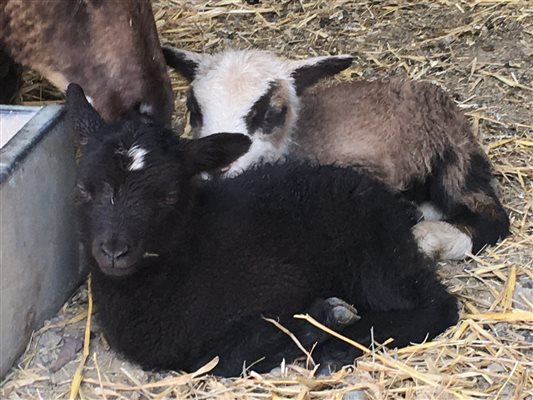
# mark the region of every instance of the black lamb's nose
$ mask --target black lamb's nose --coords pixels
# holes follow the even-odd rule
[[[115,260],[123,256],[128,252],[129,248],[127,244],[123,243],[114,243],[105,241],[101,243],[101,249],[104,254],[108,257]]]

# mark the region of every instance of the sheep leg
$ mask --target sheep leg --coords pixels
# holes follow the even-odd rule
[[[227,376],[239,375],[243,370],[244,366],[254,365],[252,369],[261,372],[268,371],[280,365],[281,361],[284,359],[290,362],[303,355],[301,351],[287,334],[283,332],[273,324],[263,319],[254,319],[242,323],[232,330],[233,334],[224,341],[223,345],[215,349],[221,358],[219,364],[213,372],[218,375]],[[311,316],[330,328],[341,331],[347,326],[356,322],[359,318],[354,307],[337,298],[329,298],[327,299],[318,299],[306,310]],[[304,348],[310,350],[315,343],[320,343],[330,338],[327,334],[304,321],[294,319],[292,315],[288,315],[278,318],[273,318],[297,337]],[[199,365],[207,361],[206,359],[199,362]]]
[[[332,297],[324,300],[320,299],[316,300],[313,304],[307,311],[308,314],[330,328],[334,330],[342,331],[345,327],[354,323],[360,319],[356,309],[351,305],[336,297]],[[295,323],[296,332],[293,332],[301,342],[304,347],[308,348],[316,343],[320,343],[329,338],[327,334],[320,330],[308,324]]]
[[[448,202],[443,204],[447,215],[446,221],[454,225],[467,234],[472,238],[472,252],[476,253],[488,244],[492,245],[509,234],[509,221],[508,216],[497,196],[493,183],[488,160],[481,156],[473,156],[470,161],[470,168],[462,191],[452,200],[449,195],[442,199]]]
[[[466,254],[472,251],[472,240],[469,235],[450,223],[443,221],[433,221],[421,221],[412,228],[413,234],[419,247],[422,252],[431,258],[437,260],[463,260]]]
[[[509,221],[508,216],[502,205],[494,193],[490,194],[477,192],[465,194],[464,198],[466,205],[461,205],[453,207],[447,219],[447,221],[455,226],[462,231],[467,233],[472,238],[472,253],[477,254],[485,245],[492,245],[509,235]]]
[[[403,347],[415,342],[422,342],[427,339],[431,339],[438,335],[458,321],[458,314],[457,301],[445,288],[440,282],[422,277],[418,282],[414,282],[410,288],[402,288],[403,295],[395,295],[392,287],[387,298],[380,299],[384,307],[380,310],[373,310],[361,311],[361,320],[344,328],[342,334],[367,347],[371,346],[372,341],[382,343],[390,338],[394,339],[387,347]],[[315,360],[321,364],[321,370],[331,371],[339,368],[344,365],[352,364],[355,358],[362,355],[361,351],[336,338],[332,338],[317,348]],[[407,304],[403,309],[386,309],[395,304]]]
[[[499,200],[494,187],[490,164],[487,158],[481,154],[472,154],[462,170],[457,162],[458,156],[451,152],[446,152],[439,160],[433,169],[436,173],[428,179],[429,199],[443,214],[443,220],[454,227],[440,223],[427,221],[413,229],[420,248],[427,254],[434,257],[439,256],[443,259],[462,259],[469,252],[476,253],[488,244],[492,245],[509,234],[509,222],[507,214]]]

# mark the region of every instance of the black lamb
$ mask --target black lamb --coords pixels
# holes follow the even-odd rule
[[[247,136],[235,134],[219,134],[196,140],[181,139],[160,126],[131,121],[106,124],[87,101],[79,86],[71,84],[67,92],[67,119],[83,143],[77,188],[77,199],[82,240],[92,273],[94,298],[102,325],[111,346],[145,368],[193,370],[218,355],[221,359],[214,373],[226,376],[239,375],[244,365],[255,363],[253,369],[264,372],[278,365],[283,358],[290,362],[302,354],[290,338],[262,317],[273,317],[296,335],[307,349],[318,343],[313,355],[317,362],[336,366],[352,362],[361,353],[293,316],[305,311],[321,322],[368,346],[372,336],[378,343],[394,337],[393,346],[402,346],[436,336],[458,321],[457,301],[436,278],[435,265],[419,251],[410,229],[415,222],[412,207],[375,180],[348,168],[295,163],[262,166],[223,182],[202,182],[194,178],[201,172],[221,169],[245,153],[251,143]]]

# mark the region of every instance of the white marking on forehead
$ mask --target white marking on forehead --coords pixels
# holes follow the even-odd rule
[[[91,106],[94,106],[94,102],[92,98],[93,97],[91,97],[87,95],[85,95],[85,96],[87,100]]]
[[[139,112],[142,114],[150,116],[153,114],[153,107],[150,105],[146,103],[142,103],[139,108]]]
[[[144,168],[144,158],[148,151],[137,145],[133,145],[130,149],[129,148],[128,155],[131,159],[131,161],[128,167],[130,171],[140,170],[140,169]]]

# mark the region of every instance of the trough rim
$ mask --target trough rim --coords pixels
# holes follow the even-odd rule
[[[63,105],[46,105],[41,108],[0,150],[0,187],[2,187],[16,169],[19,164],[23,162],[30,153],[41,141],[45,136],[60,120],[65,110]],[[6,106],[2,105],[2,109],[13,110],[27,110],[29,107],[21,106]]]

